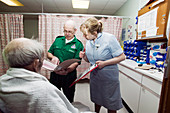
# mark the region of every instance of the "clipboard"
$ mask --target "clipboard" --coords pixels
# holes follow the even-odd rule
[[[77,62],[81,61],[77,59],[68,59],[70,60],[66,60],[61,63],[58,65],[56,65],[46,60],[43,61],[43,63],[42,67],[51,71],[59,71],[65,69],[66,69],[72,64],[76,62]]]
[[[91,66],[82,73],[79,75],[78,76],[76,80],[68,87],[71,87],[72,86],[80,80],[91,72],[99,66],[96,64],[95,64]]]

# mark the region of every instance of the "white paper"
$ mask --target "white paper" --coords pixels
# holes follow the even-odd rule
[[[138,31],[139,33],[143,31],[145,31],[148,33],[145,35],[152,36],[156,36],[156,33],[155,33],[157,30],[156,22],[157,20],[157,12],[159,7],[158,7],[154,9],[140,16],[139,15],[138,27]],[[153,33],[151,33],[152,30]]]
[[[146,18],[145,20],[146,16],[144,15],[140,16],[139,15],[138,24],[138,32],[146,31],[145,30],[145,26]]]
[[[46,60],[44,60],[43,63],[42,67],[51,71],[55,71],[53,70],[58,66]]]
[[[147,30],[146,33],[146,37],[155,36],[156,36],[158,27],[156,28],[152,28]]]

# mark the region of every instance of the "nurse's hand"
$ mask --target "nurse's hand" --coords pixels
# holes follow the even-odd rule
[[[97,64],[99,69],[103,68],[104,66],[105,68],[105,61],[96,61],[96,65]]]
[[[53,57],[51,60],[52,63],[56,65],[59,65],[60,62],[58,58],[54,56]]]
[[[83,58],[86,62],[90,62],[89,61],[85,53],[85,52],[80,51],[79,56],[81,58]]]
[[[85,56],[85,52],[81,51],[80,50],[79,57],[82,58]]]

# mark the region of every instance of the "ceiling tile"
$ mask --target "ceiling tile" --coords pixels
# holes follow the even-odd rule
[[[83,14],[87,13],[88,10],[86,9],[74,9],[74,13],[79,14],[77,13],[82,14]]]
[[[0,12],[5,12],[9,9],[7,8],[11,8],[5,4],[1,2],[0,3],[1,8],[0,6]]]
[[[41,4],[38,2],[34,0],[35,1],[29,0],[22,0],[21,2],[24,6],[22,7],[28,7],[32,8],[32,9],[37,7],[41,8]]]
[[[117,11],[115,10],[103,10],[101,14],[106,15],[112,15]]]
[[[61,12],[58,8],[54,8],[50,7],[52,8],[46,7],[44,7],[44,13],[60,13]]]
[[[71,0],[67,1],[68,0],[62,0],[60,1],[55,1],[56,6],[59,8],[59,7],[62,8],[72,8],[72,4]]]
[[[53,7],[53,8],[57,7],[57,6],[54,1],[51,2],[47,1],[42,3],[43,5],[43,7],[49,8]]]
[[[88,9],[88,14],[99,14],[103,11],[101,9]]]
[[[109,10],[114,9],[115,10],[120,8],[123,4],[123,2],[114,1],[116,2],[111,1],[113,2],[109,1],[105,7],[104,9]]]
[[[105,5],[106,5],[108,0],[104,1],[100,1],[100,2],[96,0],[92,0],[94,1],[90,1],[89,9],[104,9]]]
[[[73,13],[74,12],[73,8],[61,8],[59,7],[60,12],[63,13]]]

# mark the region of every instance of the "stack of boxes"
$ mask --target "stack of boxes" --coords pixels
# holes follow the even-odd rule
[[[127,59],[130,59],[136,61],[144,60],[145,58],[145,61],[147,56],[144,55],[146,55],[145,52],[146,42],[133,40],[128,40],[123,42],[124,46],[123,49],[124,47],[124,52],[126,56]]]
[[[165,49],[161,49],[161,43],[159,46],[158,44],[156,45],[152,44],[154,45],[148,43],[145,41],[128,40],[123,42],[124,46],[124,48],[123,46],[124,52],[125,54],[127,59],[130,59],[136,61],[137,63],[144,64],[152,64],[159,68],[162,67],[163,69],[164,65],[164,62],[166,58],[166,53]],[[164,50],[163,52],[160,50]]]

